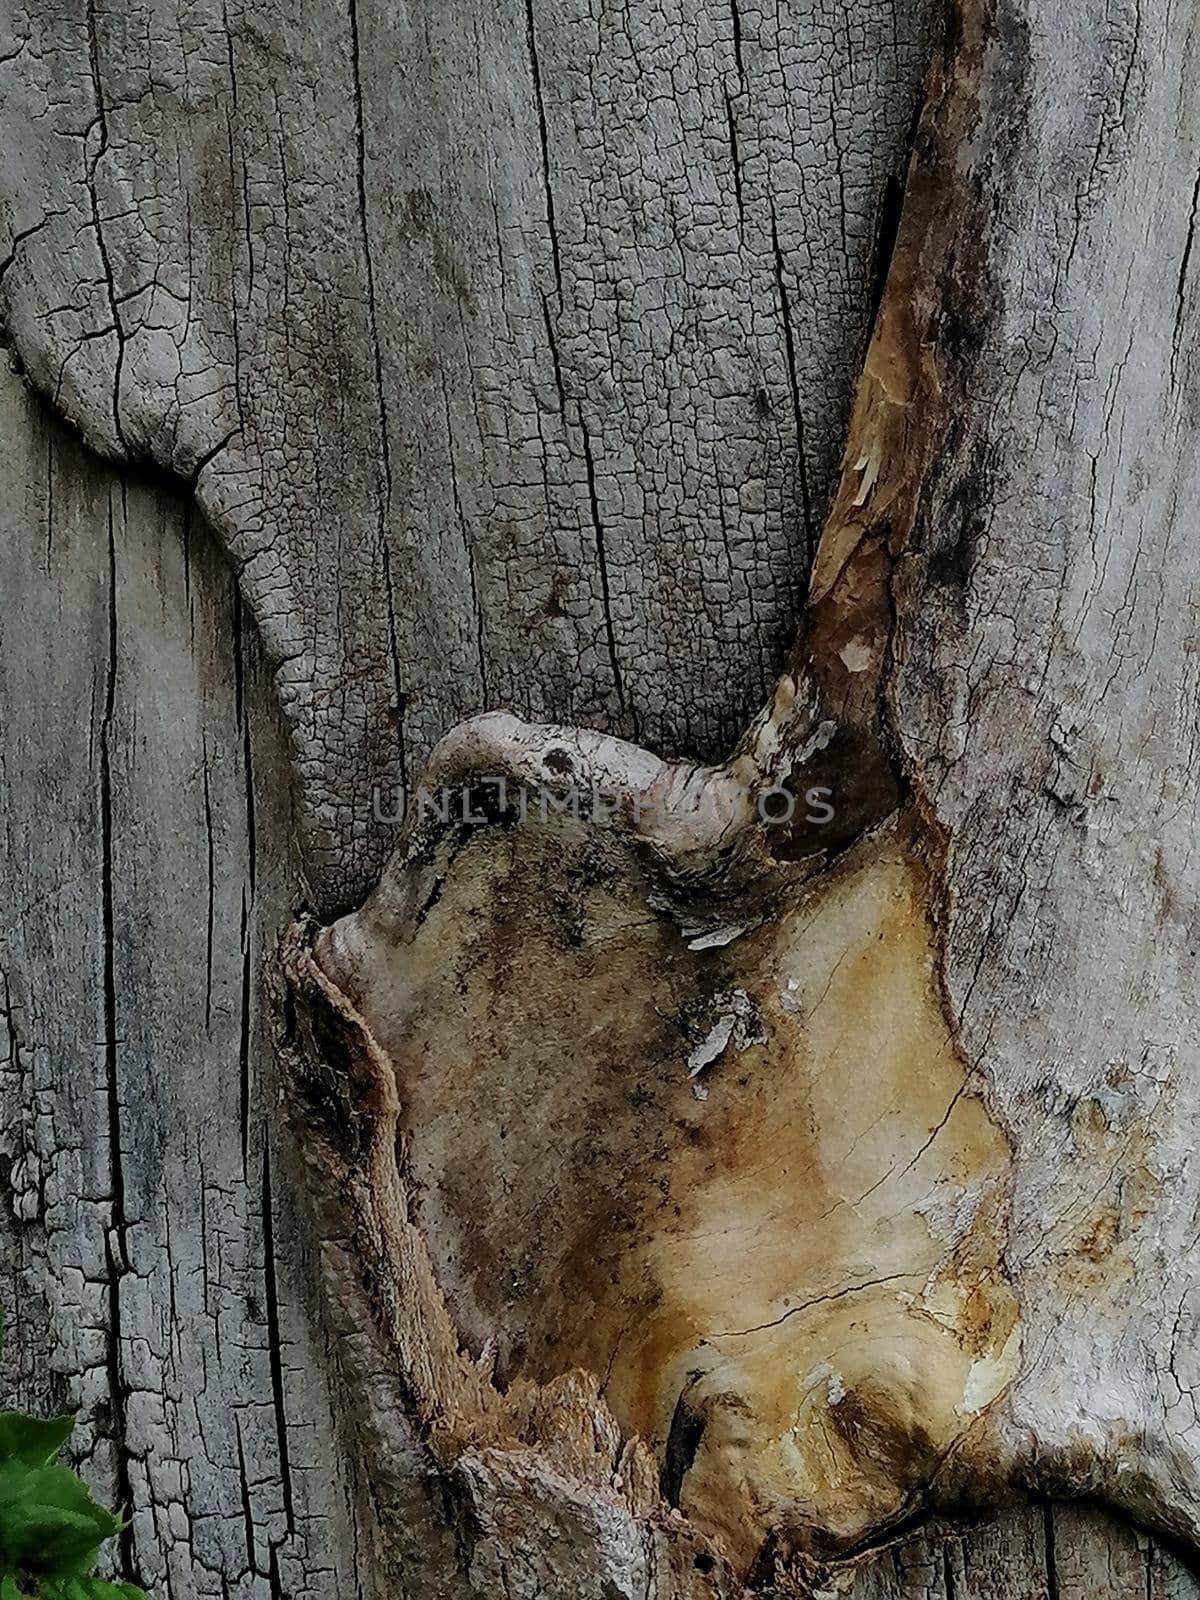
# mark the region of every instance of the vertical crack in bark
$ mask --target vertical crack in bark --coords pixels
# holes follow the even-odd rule
[[[548,347],[550,352],[560,415],[565,431],[567,398],[556,333],[547,297],[543,292],[540,296]]]
[[[289,1536],[295,1532],[295,1513],[293,1499],[282,1352],[282,1336],[280,1323],[270,1149],[264,1144],[262,1156],[262,1211],[265,1303],[272,1395],[285,1523]],[[271,1549],[272,1561],[276,1560],[276,1544],[272,1541]]]
[[[53,442],[47,436],[45,451],[44,491],[45,497],[46,515],[45,564],[48,572],[51,568],[53,555],[54,503]]]
[[[249,1181],[249,1151],[252,1107],[251,1042],[253,1031],[252,1009],[253,987],[253,941],[251,935],[251,915],[253,908],[253,891],[242,893],[239,931],[242,956],[239,995],[238,1076],[239,1088],[239,1127],[242,1173],[244,1180]]]
[[[1185,244],[1178,278],[1176,296],[1176,313],[1171,362],[1171,375],[1173,383],[1177,382],[1177,365],[1181,350],[1181,337],[1186,311],[1187,282],[1194,248],[1197,224],[1200,219],[1200,173],[1198,173],[1193,190]]]
[[[790,302],[786,286],[785,265],[779,239],[775,208],[771,207],[771,236],[775,274],[785,346],[785,353],[795,432],[796,461],[805,539],[811,560],[818,547],[819,533],[815,524],[807,471],[804,421],[797,378],[796,356]]]
[[[122,1132],[117,1004],[113,803],[111,753],[118,673],[117,569],[113,505],[111,490],[108,503],[108,633],[103,708],[99,732],[99,791],[101,830],[101,916],[103,945],[102,980],[105,1070],[109,1132],[110,1225],[105,1238],[106,1270],[108,1293],[108,1378],[118,1497],[122,1512],[129,1518],[135,1503],[130,1468],[127,1401],[130,1387],[124,1370],[122,1308],[122,1282],[130,1270]],[[137,1581],[138,1569],[133,1524],[129,1519],[118,1537],[122,1570],[133,1581]]]
[[[211,1032],[212,1016],[215,905],[216,897],[214,828],[207,744],[207,736],[202,737],[202,795],[206,842],[206,919],[205,942],[205,1030]]]
[[[564,303],[563,275],[552,185],[549,135],[535,25],[535,0],[526,0],[526,34],[540,139],[546,218],[552,257],[554,275],[560,309]]]
[[[253,1574],[258,1572],[254,1507],[248,1478],[241,1420],[235,1418],[235,1427],[239,1481],[247,1564],[247,1570]]]
[[[251,1046],[253,1035],[254,960],[255,950],[252,934],[252,920],[257,892],[257,833],[253,752],[250,719],[247,713],[245,693],[245,649],[242,602],[239,588],[235,583],[232,587],[232,645],[235,687],[235,715],[240,737],[246,829],[246,878],[241,897],[239,935],[242,955],[239,995],[238,1076],[240,1148],[243,1178],[248,1182],[250,1173],[249,1154],[252,1108]]]
[[[472,608],[475,624],[476,665],[478,673],[483,707],[488,705],[489,697],[487,659],[485,644],[485,621],[479,586],[475,548],[460,491],[455,438],[448,387],[443,373],[442,388],[447,452],[453,503],[466,558]]]
[[[739,150],[736,115],[732,98],[726,90],[724,100],[729,140],[731,165],[733,175],[735,199],[739,218],[739,223],[744,230],[745,220],[745,209],[741,160]]]
[[[85,173],[93,226],[104,275],[117,348],[114,372],[112,404],[113,423],[116,437],[127,455],[128,451],[120,414],[120,392],[126,340],[119,304],[114,273],[107,246],[96,184],[96,175],[99,163],[108,149],[108,127],[100,65],[96,4],[94,0],[87,0],[86,15],[89,57],[96,112],[95,125],[99,131],[96,153],[89,159],[84,151]]]
[[[747,85],[747,80],[743,54],[743,38],[739,0],[730,0],[730,4],[734,58],[740,86],[744,92]]]
[[[598,574],[600,579],[605,630],[609,658],[619,709],[623,717],[629,710],[636,731],[637,718],[635,709],[627,704],[616,639],[604,528],[597,488],[595,464],[590,435],[584,415],[582,401],[576,401],[577,422],[583,446],[590,508],[594,532]]]
[[[1060,1592],[1057,1567],[1057,1547],[1054,1506],[1048,1500],[1042,1506],[1042,1524],[1048,1600],[1059,1600]]]

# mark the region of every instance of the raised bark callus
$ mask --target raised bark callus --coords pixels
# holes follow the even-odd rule
[[[500,718],[467,725],[436,753],[428,781],[471,797],[509,785],[491,825],[415,825],[364,908],[291,951],[297,986],[338,1020],[338,1044],[308,1047],[344,1075],[307,1103],[326,1181],[351,1175],[357,1231],[374,1242],[366,1294],[431,1452],[462,1492],[463,1563],[473,1582],[530,1592],[697,1594],[810,1579],[812,1557],[854,1550],[923,1503],[998,1497],[1013,1483],[1104,1494],[1176,1536],[1194,1536],[1200,1460],[1190,1372],[1199,1176],[1186,1168],[1196,1056],[1196,556],[1183,539],[1194,450],[1194,182],[1200,139],[1191,20],[1145,4],[1127,16],[1080,4],[1047,23],[1014,0],[952,12],[914,152],[906,212],[792,669],[735,756],[720,769],[670,767],[619,741]],[[514,792],[598,788],[623,802],[608,826],[513,816]],[[832,790],[833,822],[764,827],[753,798],[772,785],[800,796]]]

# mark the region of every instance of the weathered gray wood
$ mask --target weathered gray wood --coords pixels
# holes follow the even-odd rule
[[[5,692],[3,762],[4,882],[11,906],[4,942],[3,1126],[10,1198],[4,1209],[4,1305],[9,1326],[4,1394],[38,1406],[80,1405],[85,1471],[103,1494],[119,1495],[112,1427],[111,1275],[103,1244],[111,1225],[108,1087],[96,963],[102,908],[98,771],[89,714],[108,677],[109,497],[119,578],[151,587],[141,646],[123,609],[117,619],[123,707],[162,695],[169,669],[171,718],[189,723],[192,754],[175,770],[174,754],[190,739],[176,730],[143,753],[137,779],[171,824],[152,855],[121,851],[126,940],[157,916],[157,941],[136,940],[173,989],[164,1013],[141,1011],[142,1047],[174,1067],[167,1083],[143,1070],[135,1079],[177,1190],[168,1206],[130,1141],[124,1071],[139,1069],[123,1037],[118,1060],[128,1216],[161,1210],[157,1229],[133,1228],[133,1259],[156,1289],[175,1271],[175,1309],[140,1292],[125,1312],[156,1333],[154,1360],[123,1330],[124,1379],[151,1398],[148,1460],[129,1463],[136,1562],[154,1597],[374,1596],[346,1484],[351,1471],[323,1395],[322,1348],[304,1307],[312,1280],[293,1227],[285,1174],[275,1185],[273,1243],[294,1531],[287,1532],[261,1222],[264,1104],[252,1084],[246,1165],[241,1167],[241,1039],[231,1037],[229,1012],[241,1013],[241,894],[247,887],[245,737],[251,738],[257,872],[248,943],[253,954],[288,908],[286,774],[267,708],[269,685],[249,630],[236,637],[231,586],[202,528],[188,529],[180,500],[130,483],[122,506],[120,481],[44,418],[40,404],[5,372],[0,447],[1,670]],[[1016,1511],[956,1543],[916,1541],[866,1569],[852,1593],[861,1600],[1052,1600],[1042,1510]],[[1196,1586],[1174,1560],[1101,1513],[1057,1508],[1054,1571],[1060,1600],[1195,1600]],[[207,733],[216,879],[238,891],[213,927],[219,1049],[198,1016],[207,994],[207,828],[203,819],[203,753]],[[87,1222],[50,1234],[42,1178],[70,1191],[64,1161],[84,1162],[97,1176]],[[201,1267],[200,1157],[215,1237],[233,1241]],[[245,1513],[248,1504],[258,1573],[249,1570]],[[122,1015],[135,1006],[125,968],[119,992]],[[87,1276],[59,1278],[88,1249]],[[37,805],[15,801],[35,771]],[[263,1059],[256,1036],[247,1063],[257,1080]],[[113,740],[128,773],[125,732]],[[160,1054],[164,1020],[175,1037]],[[78,1095],[69,1119],[58,1107]],[[39,1119],[36,1100],[55,1108]]]
[[[1196,538],[1200,307],[1200,258],[1194,250],[1200,165],[1200,15],[1189,5],[1076,3],[1050,16],[1024,0],[966,9],[966,28],[980,30],[978,116],[968,181],[980,235],[962,250],[963,316],[945,380],[957,399],[899,585],[893,725],[918,802],[947,841],[945,986],[962,1049],[1014,1154],[1005,1266],[1021,1302],[1023,1375],[1010,1396],[999,1454],[1042,1480],[1105,1495],[1194,1542],[1200,1517],[1200,1427],[1195,1410],[1199,1175],[1194,1136],[1200,1068],[1200,775],[1196,757],[1200,712],[1200,545]]]
[[[757,13],[616,22],[534,11],[407,28],[406,16],[171,17],[46,5],[16,17],[8,76],[6,313],[34,381],[104,448],[194,481],[255,606],[297,749],[318,894],[327,908],[362,887],[381,851],[369,780],[410,766],[462,712],[493,699],[701,754],[716,748],[775,656],[771,638],[806,567],[804,500],[819,501],[843,414],[848,353],[867,318],[872,195],[900,143],[904,92],[852,112],[870,179],[860,196],[836,114],[857,102],[833,59],[899,83],[919,30],[910,18],[886,51],[824,39],[811,63]],[[1012,1151],[1012,1225],[988,1220],[987,1277],[1019,1290],[1021,1375],[963,1467],[995,1493],[1010,1472],[1109,1495],[1193,1538],[1197,1497],[1190,1255],[1197,1202],[1186,1101],[1195,1044],[1194,554],[1183,537],[1193,451],[1195,20],[1165,0],[1072,6],[1051,21],[1016,0],[960,7],[957,22],[987,30],[965,53],[978,122],[960,122],[945,210],[950,267],[912,282],[946,314],[918,323],[920,358],[937,347],[939,383],[894,394],[872,368],[816,601],[825,600],[872,541],[895,557],[896,628],[845,641],[836,658],[886,666],[886,731],[942,880],[932,902],[962,1076],[943,1118],[980,1096]],[[199,1548],[153,1508],[173,1490],[129,1441],[172,1433],[180,1400],[127,1389],[125,1353],[169,1246],[164,1217],[210,1186],[164,1161],[185,1041],[199,1036],[194,927],[203,924],[204,1031],[244,937],[212,835],[213,798],[227,778],[176,703],[188,674],[166,675],[171,760],[202,773],[203,840],[192,801],[187,862],[163,841],[165,775],[150,771],[111,663],[111,614],[91,606],[88,771],[100,808],[43,894],[98,870],[101,888],[78,921],[79,952],[101,952],[86,992],[57,932],[15,966],[14,1038],[41,968],[88,994],[95,1027],[64,1022],[95,1070],[34,1109],[13,1167],[18,1206],[49,1219],[39,1286],[101,1283],[117,1355],[105,1368],[116,1482],[147,1494],[133,1537]],[[1126,1534],[1065,1512],[1061,1542],[1029,1513],[977,1537],[982,1559],[908,1550],[888,1580],[927,1593],[988,1593],[990,1555],[1055,1593],[1154,1591],[1159,1566]],[[808,342],[798,338],[799,259],[833,214],[850,288],[821,273]],[[485,1540],[483,1578],[539,1589],[512,1524]],[[182,1260],[228,1248],[237,1285],[240,1226],[205,1203]],[[797,754],[794,684],[755,732],[754,759]],[[160,584],[131,582],[122,594],[158,676],[166,648],[153,626]],[[98,1406],[80,1315],[62,1337],[86,1404]],[[111,1136],[76,1149],[58,1130],[89,1105]],[[808,177],[802,109],[815,122],[814,204],[786,209]],[[227,1150],[205,1151],[223,1198],[240,1179]],[[116,937],[129,905],[146,946]],[[226,1557],[219,1520],[200,1570]],[[657,193],[681,206],[657,235]],[[139,1163],[119,1157],[128,1114]],[[503,990],[513,1038],[522,994]],[[816,417],[812,460],[796,418]],[[129,1037],[131,1089],[114,1070]],[[763,110],[749,86],[769,63]]]
[[[925,0],[833,0],[792,13],[715,0],[666,0],[633,8],[527,0],[457,0],[454,6],[317,3],[297,13],[267,0],[111,6],[79,0],[4,0],[0,55],[0,306],[35,384],[100,447],[196,480],[197,499],[239,564],[296,743],[322,908],[351,903],[371,885],[391,840],[371,819],[371,783],[416,777],[435,740],[470,712],[492,706],[624,732],[671,752],[720,756],[762,698],[786,651],[841,441],[876,277],[875,244],[900,174],[925,58]]]
[[[119,1556],[151,1596],[346,1599],[372,1593],[369,1567],[357,1549],[350,1469],[336,1446],[325,1343],[309,1313],[312,1279],[295,1219],[294,1186],[267,1119],[273,1100],[261,967],[295,895],[289,773],[266,670],[223,560],[175,494],[113,475],[54,424],[4,363],[0,368],[0,807],[3,847],[0,851],[0,1145],[6,1182],[0,1221],[1,1300],[8,1327],[3,1400],[79,1409],[84,1469],[105,1496],[134,1510]]]

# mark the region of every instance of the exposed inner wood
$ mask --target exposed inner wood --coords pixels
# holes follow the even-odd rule
[[[927,869],[909,823],[875,834],[769,921],[719,951],[692,952],[673,919],[650,910],[647,886],[624,846],[566,826],[481,833],[455,853],[436,901],[395,940],[383,937],[369,907],[356,929],[363,953],[342,977],[396,1075],[408,1213],[423,1238],[454,1323],[506,1390],[519,1378],[544,1383],[577,1367],[594,1374],[623,1432],[643,1438],[676,1484],[675,1502],[747,1571],[768,1533],[834,1550],[902,1513],[1017,1370],[1017,1311],[1000,1269],[1008,1149],[968,1082],[941,1013]],[[668,1444],[683,1406],[694,1434],[689,1459],[668,1467]],[[694,1072],[696,1039],[717,1043],[709,1066]],[[324,965],[337,971],[337,941],[323,948]]]

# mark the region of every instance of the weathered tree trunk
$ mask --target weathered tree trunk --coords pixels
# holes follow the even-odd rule
[[[664,7],[489,6],[121,7],[42,0],[11,13],[0,46],[0,314],[39,403],[8,376],[2,402],[5,882],[11,907],[0,955],[11,1216],[1,1245],[17,1387],[83,1408],[95,1476],[134,1513],[115,1560],[156,1594],[699,1597],[848,1586],[861,1596],[1192,1595],[1181,1566],[1121,1523],[1040,1500],[974,1532],[969,1520],[1022,1494],[1100,1497],[1189,1550],[1200,1490],[1191,1376],[1199,1169],[1188,1159],[1196,1059],[1197,560],[1186,536],[1195,433],[1197,17],[1167,0],[1072,0],[1050,19],[1020,0],[762,10],[690,0]],[[424,772],[431,805],[398,835],[386,815]],[[45,401],[116,465],[103,466],[41,409]]]

